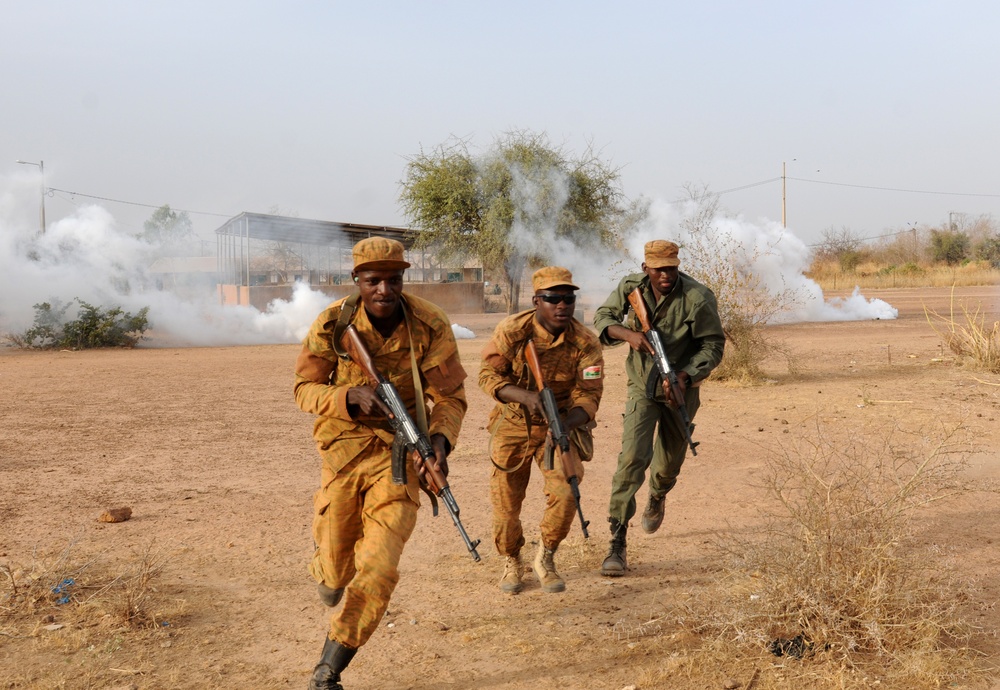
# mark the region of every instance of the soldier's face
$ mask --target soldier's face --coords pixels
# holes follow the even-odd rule
[[[671,266],[655,268],[650,267],[643,263],[642,266],[643,270],[650,279],[651,284],[655,291],[661,295],[669,294],[677,283],[679,275],[679,268],[676,266]]]
[[[352,273],[358,286],[361,300],[369,314],[377,318],[386,318],[392,316],[400,304],[400,296],[403,290],[403,270],[365,270]]]
[[[533,304],[536,309],[536,317],[541,325],[549,332],[555,335],[562,332],[569,324],[575,309],[575,293],[572,288],[557,286],[540,292],[533,297]],[[552,303],[557,299],[559,303]]]

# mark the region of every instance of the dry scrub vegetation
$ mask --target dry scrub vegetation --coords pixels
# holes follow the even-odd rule
[[[166,557],[151,544],[139,551],[113,547],[92,555],[85,555],[82,544],[73,542],[56,552],[35,551],[29,563],[0,563],[0,637],[31,641],[35,652],[62,655],[86,650],[97,663],[87,663],[66,672],[73,678],[72,687],[104,687],[125,677],[142,673],[140,649],[154,638],[162,637],[168,645],[170,622],[183,614],[183,602],[169,602],[157,591],[156,582]],[[6,679],[9,687],[23,687],[16,675]],[[117,667],[115,658],[122,658],[127,668]]]
[[[618,624],[612,633],[629,648],[637,637],[654,637],[665,660],[659,670],[646,672],[638,687],[721,687],[787,690],[802,688],[860,689],[878,686],[913,690],[967,686],[986,674],[971,643],[977,630],[961,613],[970,588],[940,551],[914,548],[913,525],[923,507],[976,489],[961,478],[971,446],[961,440],[961,430],[942,430],[933,437],[885,427],[855,437],[878,440],[873,444],[858,439],[844,448],[827,441],[818,422],[813,437],[800,439],[791,446],[769,452],[760,486],[770,500],[763,502],[765,525],[741,536],[737,529],[717,541],[721,566],[715,584],[647,616]],[[775,666],[775,656],[786,661]]]
[[[954,295],[953,295],[948,316],[944,316],[926,307],[925,315],[930,325],[946,343],[952,353],[958,357],[960,362],[972,369],[994,373],[1000,373],[1000,320],[989,325],[980,307],[971,309],[962,304],[960,318],[956,313]]]
[[[847,270],[836,261],[817,261],[813,262],[807,275],[825,290],[849,289],[856,286],[863,289],[878,288],[935,287],[993,285],[1000,284],[1000,270],[985,261],[973,261],[960,265],[933,264],[928,262],[908,262],[900,265],[873,261],[865,262]]]

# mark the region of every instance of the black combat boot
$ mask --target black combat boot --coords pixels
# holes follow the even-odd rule
[[[627,567],[626,546],[627,524],[623,524],[613,518],[609,518],[612,536],[608,552],[602,564],[600,571],[602,575],[612,577],[619,577],[624,575]]]
[[[354,656],[357,650],[345,646],[327,637],[323,649],[320,661],[315,668],[309,683],[308,690],[343,690],[343,686],[339,683],[341,673],[348,665]]]

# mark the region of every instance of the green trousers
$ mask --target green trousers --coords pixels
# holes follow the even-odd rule
[[[675,411],[664,403],[646,399],[644,391],[630,386],[623,422],[622,449],[618,459],[617,469],[613,477],[608,516],[624,525],[637,513],[635,495],[644,482],[646,471],[650,471],[649,484],[650,494],[659,496],[669,491],[675,483],[684,460],[688,446]],[[699,388],[689,388],[686,392],[686,407],[692,421],[700,405]]]

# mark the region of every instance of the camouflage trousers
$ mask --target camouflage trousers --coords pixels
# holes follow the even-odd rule
[[[379,625],[399,578],[398,565],[403,549],[415,526],[419,504],[417,478],[411,464],[407,486],[393,485],[391,478],[391,449],[376,437],[372,442],[348,464],[335,473],[324,463],[321,475],[321,487],[314,495],[313,537],[317,548],[308,570],[316,581],[334,589],[345,588],[342,607],[332,614],[329,638],[352,648],[362,647]]]
[[[530,478],[532,465],[537,465],[543,478],[546,503],[540,526],[542,543],[548,548],[555,549],[569,533],[576,514],[576,502],[563,470],[558,448],[555,454],[552,471],[544,468],[545,441],[548,427],[534,424],[528,437],[523,419],[512,420],[502,416],[497,422],[491,445],[491,458],[494,464],[490,481],[490,495],[493,511],[493,540],[498,553],[505,556],[518,554],[525,543],[520,515]],[[582,482],[584,470],[575,443],[570,442],[571,454],[578,479]]]
[[[643,391],[633,390],[630,386],[623,422],[622,447],[613,479],[608,516],[625,525],[636,513],[635,495],[645,481],[645,471],[649,470],[649,490],[651,494],[659,496],[668,492],[675,484],[686,455],[687,443],[675,411],[665,403],[647,399]],[[700,405],[699,388],[688,388],[686,395],[686,407],[692,421]]]

